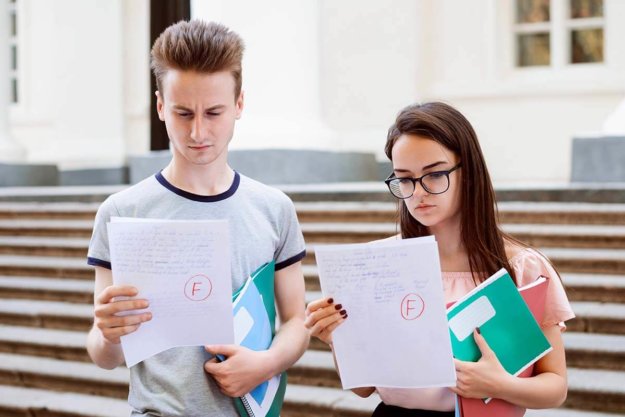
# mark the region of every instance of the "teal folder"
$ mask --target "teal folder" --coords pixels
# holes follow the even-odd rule
[[[235,340],[241,345],[253,350],[268,350],[275,334],[275,316],[274,277],[275,265],[273,261],[262,266],[250,276],[242,287],[233,294],[233,307]],[[286,372],[267,380],[242,397],[233,400],[240,417],[278,417],[283,404],[287,380]]]
[[[448,308],[447,313],[454,356],[459,360],[476,362],[482,356],[474,340],[473,331],[477,327],[508,373],[517,376],[541,358],[551,351],[551,347],[531,312],[505,268],[495,274]]]

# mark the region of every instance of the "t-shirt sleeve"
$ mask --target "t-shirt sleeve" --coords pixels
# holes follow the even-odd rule
[[[540,253],[532,249],[527,249],[523,255],[513,266],[515,270],[518,282],[518,286],[524,286],[534,281],[540,276],[544,276],[549,278],[549,284],[546,297],[544,314],[542,322],[539,324],[544,328],[558,324],[565,329],[564,322],[575,317],[560,277],[547,259]]]
[[[291,200],[285,196],[285,201],[282,206],[281,215],[279,221],[279,243],[274,254],[274,259],[276,263],[276,271],[287,267],[295,263],[300,261],[305,257],[306,253],[304,240],[301,228],[297,218],[296,210]]]
[[[88,265],[98,266],[111,269],[110,253],[107,226],[107,224],[112,216],[119,216],[118,211],[111,197],[110,197],[102,203],[97,212],[94,223],[93,231],[88,250],[87,261]]]

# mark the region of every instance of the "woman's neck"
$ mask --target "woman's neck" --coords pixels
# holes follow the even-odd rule
[[[428,228],[430,233],[434,235],[438,244],[439,254],[442,272],[465,272],[470,270],[468,255],[466,248],[462,240],[461,231],[461,222],[459,216],[457,218],[449,219],[443,223]]]

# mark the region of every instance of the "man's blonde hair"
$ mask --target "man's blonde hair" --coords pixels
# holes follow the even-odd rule
[[[197,20],[181,21],[170,26],[157,38],[151,50],[151,67],[155,76],[158,90],[163,95],[162,80],[169,69],[196,71],[202,73],[213,73],[223,71],[230,71],[235,81],[235,100],[240,96],[242,81],[242,61],[244,45],[240,36],[223,25],[216,23]]]

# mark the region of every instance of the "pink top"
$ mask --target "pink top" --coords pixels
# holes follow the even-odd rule
[[[550,278],[546,301],[544,317],[540,327],[544,328],[558,324],[564,331],[565,327],[564,322],[575,317],[566,295],[562,284],[555,271],[543,255],[531,248],[524,248],[508,261],[515,272],[518,286],[521,287],[534,281],[540,276],[545,276]],[[444,411],[454,411],[454,394],[446,388],[430,388],[422,389],[377,387],[377,391],[384,403],[405,408]],[[470,272],[443,272],[442,277],[446,303],[455,301],[476,287]]]

